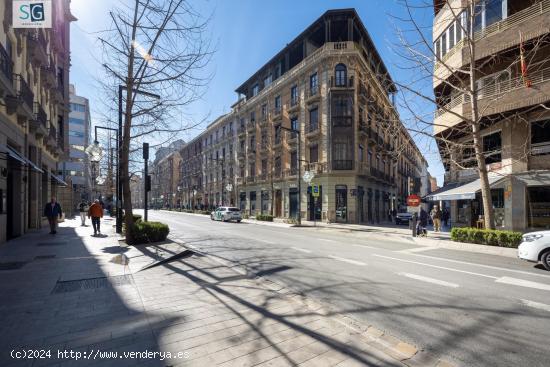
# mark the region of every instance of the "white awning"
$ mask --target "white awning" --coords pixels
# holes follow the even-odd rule
[[[430,201],[458,200],[470,200],[475,199],[476,195],[481,189],[481,179],[476,180],[471,182],[457,187],[450,187],[444,191],[445,187],[437,192],[436,192],[425,197]],[[500,175],[493,173],[488,174],[489,185],[491,186],[495,185],[507,176]]]
[[[9,146],[4,145],[0,144],[0,151],[8,155],[19,162],[24,165],[28,165],[35,170],[41,173],[45,172],[23,155],[14,149]]]

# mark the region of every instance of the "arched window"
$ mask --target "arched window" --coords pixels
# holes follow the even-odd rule
[[[347,68],[345,64],[340,63],[336,65],[335,70],[335,85],[338,86],[346,86],[347,74]]]

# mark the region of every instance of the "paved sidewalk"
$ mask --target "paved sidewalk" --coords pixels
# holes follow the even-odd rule
[[[104,221],[102,230],[109,236],[101,238],[91,237],[92,227],[80,227],[77,220],[66,220],[55,236],[39,231],[9,242],[0,247],[0,262],[13,270],[0,270],[0,366],[79,366],[83,365],[104,366],[296,366],[400,366],[407,365],[428,366],[443,362],[428,360],[412,346],[404,343],[372,327],[354,327],[327,313],[323,307],[308,302],[260,279],[252,279],[216,259],[198,254],[179,258],[142,271],[145,266],[164,260],[185,250],[183,245],[168,240],[166,244],[121,248],[113,231],[113,221]],[[34,350],[33,359],[9,357],[18,351],[20,357]],[[170,358],[161,359],[159,352],[172,353]],[[138,352],[132,355],[123,355],[122,352]]]

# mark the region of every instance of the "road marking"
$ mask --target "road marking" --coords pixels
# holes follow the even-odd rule
[[[545,304],[528,300],[522,299],[521,298],[522,303],[527,306],[530,307],[546,311],[550,312],[550,305]]]
[[[339,261],[345,262],[361,266],[366,266],[367,264],[363,262],[358,261],[340,257],[332,255],[329,255],[328,257],[333,259]]]
[[[427,258],[446,261],[446,262],[450,262],[468,265],[481,267],[491,269],[504,271],[535,276],[548,278],[550,275],[534,273],[532,272],[518,270],[503,268],[505,267],[499,267],[481,264],[472,263],[464,261],[455,260],[438,257],[434,256],[419,254],[411,254],[412,255]]]
[[[273,245],[277,244],[274,242],[260,239],[258,241],[269,244]]]
[[[495,282],[500,283],[513,285],[544,290],[549,290],[550,292],[550,285],[526,280],[508,277],[502,277],[495,280]]]
[[[457,284],[448,282],[436,279],[423,276],[409,273],[398,273],[398,275],[404,276],[410,278],[426,282],[444,286],[453,288],[457,288],[460,286]]]
[[[352,246],[358,247],[362,247],[371,249],[375,249],[379,250],[380,248],[375,247],[366,245],[356,244],[352,244]]]
[[[306,249],[295,247],[290,247],[293,249],[297,251],[303,252],[306,253],[312,253],[312,251]]]
[[[498,277],[492,276],[491,276],[484,274],[466,271],[458,269],[434,265],[426,263],[419,262],[397,258],[381,255],[377,254],[373,254],[373,256],[389,259],[404,262],[416,264],[441,269],[463,273],[478,276],[484,277],[492,279],[498,279]]]
[[[405,253],[411,253],[427,251],[431,250],[438,249],[438,247],[421,247],[419,248],[415,248],[403,250],[396,251],[394,252]]]
[[[318,240],[328,242],[337,242],[339,241],[329,239],[319,238],[318,239]]]

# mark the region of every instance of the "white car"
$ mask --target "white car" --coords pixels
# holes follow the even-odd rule
[[[215,220],[224,221],[224,222],[234,220],[240,223],[242,219],[241,210],[235,207],[219,207],[214,211],[210,214],[211,220]]]
[[[518,257],[521,259],[533,262],[538,262],[540,261],[545,268],[550,271],[550,231],[540,231],[528,233],[523,235],[522,242],[518,248]]]

